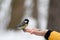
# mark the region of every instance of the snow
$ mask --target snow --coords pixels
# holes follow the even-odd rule
[[[10,30],[12,31],[4,32],[0,33],[0,40],[44,40],[44,37],[40,36],[36,36],[36,35],[25,32],[21,31],[23,30],[17,31],[16,31]]]

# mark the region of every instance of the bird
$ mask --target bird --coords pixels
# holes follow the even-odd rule
[[[23,21],[16,26],[18,30],[23,30],[28,26],[29,20],[28,19],[24,19],[24,21]]]

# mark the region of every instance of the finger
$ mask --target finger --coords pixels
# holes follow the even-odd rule
[[[36,34],[34,35],[42,36],[43,34],[43,32],[41,31],[32,31],[31,34]]]
[[[40,31],[40,29],[34,28],[32,30]]]
[[[31,33],[32,29],[25,29],[25,32],[27,32]]]

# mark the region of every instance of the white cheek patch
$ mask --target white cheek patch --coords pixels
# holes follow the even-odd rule
[[[24,22],[27,23],[27,21]]]

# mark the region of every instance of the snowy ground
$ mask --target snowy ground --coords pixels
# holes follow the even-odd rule
[[[6,32],[0,33],[0,40],[44,40],[44,37],[38,36],[25,32],[21,31],[16,31],[18,32],[14,31],[10,31]]]

